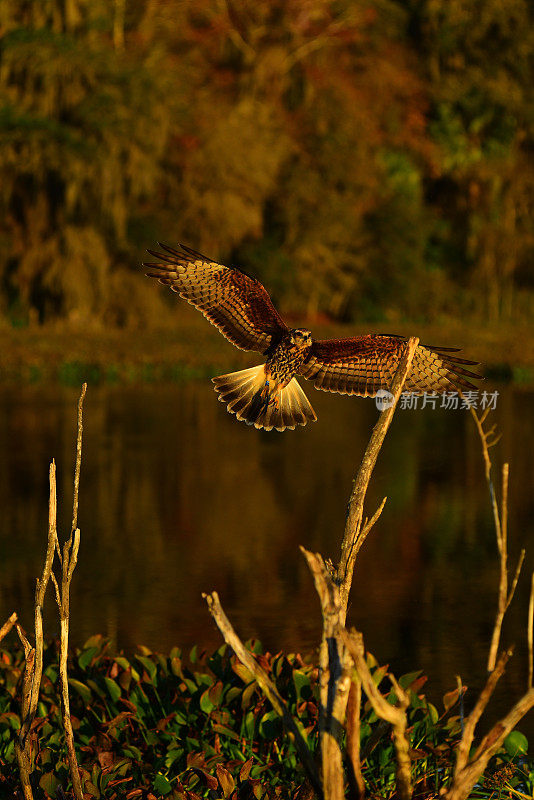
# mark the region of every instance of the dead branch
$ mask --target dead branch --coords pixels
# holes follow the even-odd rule
[[[350,634],[344,628],[340,628],[339,634],[353,661],[363,688],[377,716],[391,724],[396,751],[397,765],[397,792],[400,800],[410,800],[413,792],[411,777],[411,762],[409,754],[409,742],[406,734],[407,724],[406,710],[409,704],[409,697],[400,686],[392,675],[388,676],[392,682],[398,701],[398,705],[392,705],[380,692],[374,682],[365,658],[364,652],[363,637],[361,633],[354,631]]]
[[[364,800],[365,794],[365,785],[361,769],[360,742],[360,733],[361,727],[360,723],[361,707],[361,681],[356,674],[352,679],[347,706],[346,719],[346,750],[350,767],[349,776],[349,800]]]
[[[372,518],[371,522],[362,527],[363,507],[367,490],[377,458],[390,425],[419,341],[417,337],[412,337],[408,341],[389,390],[393,396],[392,404],[382,411],[372,433],[356,476],[348,506],[348,511],[341,551],[341,558],[337,571],[337,576],[342,606],[342,617],[340,621],[344,624],[356,558],[361,547],[372,526],[380,514],[385,500]]]
[[[466,800],[475,784],[484,772],[490,759],[500,749],[506,736],[514,729],[517,724],[534,706],[534,688],[531,687],[513,707],[505,717],[494,725],[488,734],[483,738],[473,756],[462,769],[455,769],[452,787],[444,795],[444,800]]]
[[[32,800],[33,796],[30,781],[32,758],[32,743],[29,735],[36,713],[42,675],[44,642],[42,617],[45,593],[50,579],[57,537],[56,465],[53,460],[49,469],[49,516],[47,548],[42,575],[36,582],[34,606],[34,619],[35,647],[31,647],[21,627],[17,624],[17,630],[25,652],[25,663],[23,681],[21,709],[21,726],[15,741],[15,752],[19,768],[23,793],[26,800]]]
[[[488,656],[487,668],[490,673],[495,667],[504,617],[514,595],[525,555],[525,549],[521,551],[510,589],[508,587],[508,549],[507,536],[509,464],[505,463],[502,469],[502,496],[500,513],[492,476],[492,464],[489,451],[499,440],[501,436],[496,433],[496,425],[492,425],[488,430],[484,429],[484,424],[489,412],[488,407],[479,418],[472,404],[468,405],[480,438],[485,469],[485,474],[491,501],[498,549],[500,560],[500,576],[497,609]]]
[[[473,709],[466,719],[462,736],[458,749],[456,765],[455,771],[460,771],[467,765],[476,727],[496,687],[497,683],[504,672],[507,663],[512,654],[512,649],[501,653],[499,658],[495,667],[488,677],[485,685],[481,692]]]
[[[71,536],[77,528],[78,502],[80,475],[82,451],[83,417],[83,403],[87,388],[87,382],[82,385],[80,396],[78,402],[77,429],[76,456],[74,479],[73,504],[73,511],[71,529]]]
[[[238,636],[223,609],[216,591],[209,594],[202,594],[208,605],[209,610],[225,641],[233,650],[241,663],[248,669],[275,710],[281,717],[290,737],[293,741],[298,752],[309,779],[318,797],[323,799],[323,793],[321,784],[313,758],[305,740],[302,729],[289,712],[285,701],[279,694],[274,683],[266,672],[246,648]]]
[[[66,739],[71,777],[76,800],[84,800],[75,753],[69,703],[67,665],[68,647],[70,583],[77,560],[80,536],[77,526],[78,498],[81,458],[83,401],[87,386],[83,384],[78,405],[78,425],[72,525],[71,533],[61,552],[57,534],[56,466],[54,461],[50,464],[49,477],[49,517],[47,547],[42,576],[37,580],[34,605],[35,648],[31,646],[21,626],[17,624],[17,631],[25,653],[25,664],[22,689],[21,727],[15,742],[15,750],[25,800],[33,799],[30,780],[33,750],[30,732],[36,713],[42,676],[44,639],[42,619],[44,600],[49,581],[53,583],[60,616],[61,637],[60,652],[60,675],[62,699],[62,715]],[[53,562],[56,551],[62,568],[61,589],[53,571]]]
[[[9,632],[16,623],[18,619],[17,613],[15,612],[11,615],[0,629],[0,643]]]
[[[500,573],[497,611],[489,650],[488,667],[489,674],[486,684],[466,721],[458,750],[452,785],[444,796],[448,800],[465,800],[473,787],[485,770],[490,759],[502,745],[504,739],[517,723],[534,705],[534,690],[531,683],[530,663],[533,659],[529,655],[529,684],[526,694],[517,702],[504,719],[497,723],[481,741],[474,754],[470,757],[476,726],[490,699],[512,653],[511,649],[505,651],[497,658],[503,620],[515,592],[525,554],[522,549],[510,588],[508,588],[507,549],[507,516],[509,467],[505,462],[502,471],[502,496],[500,513],[491,475],[492,463],[488,451],[498,440],[494,425],[487,431],[483,426],[488,414],[488,409],[479,417],[470,405],[470,409],[480,437],[487,481],[491,500],[500,564]],[[529,610],[528,636],[530,650],[531,634],[531,621]],[[530,605],[534,604],[534,577]]]
[[[391,385],[392,403],[381,413],[372,433],[356,478],[349,503],[339,566],[334,580],[333,570],[329,571],[321,556],[302,549],[314,578],[321,605],[323,620],[323,633],[320,651],[320,733],[322,768],[321,782],[309,765],[312,757],[300,736],[295,741],[316,791],[327,800],[343,800],[345,786],[342,753],[345,717],[351,682],[352,660],[339,636],[339,631],[345,624],[348,599],[356,557],[367,535],[380,515],[385,503],[385,498],[373,516],[362,525],[364,500],[373,469],[391,421],[418,344],[418,338],[411,338],[407,343]],[[222,611],[217,594],[206,596],[210,610],[226,641],[255,676],[258,683],[275,708],[285,721],[288,729],[295,736],[293,720],[288,717],[285,705],[267,675],[259,672],[255,662],[243,647]],[[353,737],[351,747],[353,770],[358,792],[363,793],[363,784]]]
[[[305,557],[313,577],[320,602],[323,621],[323,631],[319,657],[320,679],[320,711],[319,734],[321,751],[323,788],[326,800],[342,800],[344,796],[344,776],[342,754],[342,743],[346,710],[351,682],[352,661],[345,648],[338,640],[338,631],[343,612],[339,589],[320,554],[310,552],[301,547],[301,551]]]
[[[74,570],[76,566],[80,541],[80,531],[77,526],[79,486],[82,450],[83,416],[83,402],[87,387],[85,382],[82,387],[78,403],[76,458],[74,476],[73,506],[72,523],[70,535],[63,547],[61,562],[61,585],[53,574],[53,581],[60,619],[60,649],[59,672],[61,688],[62,712],[62,717],[66,740],[70,773],[76,800],[83,800],[83,792],[81,784],[74,744],[74,738],[71,718],[67,668],[70,620],[70,586]]]

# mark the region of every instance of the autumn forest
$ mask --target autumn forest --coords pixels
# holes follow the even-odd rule
[[[532,30],[528,0],[194,0],[21,0],[0,5],[0,317],[12,327],[62,320],[90,326],[147,326],[165,316],[166,299],[142,282],[139,261],[156,240],[187,243],[214,258],[239,265],[262,279],[283,311],[342,322],[408,319],[420,321],[469,315],[483,323],[528,318],[534,309],[533,238],[528,222],[533,202],[532,133]]]

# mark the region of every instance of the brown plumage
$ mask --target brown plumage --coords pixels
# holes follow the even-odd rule
[[[374,397],[379,389],[388,389],[398,366],[406,341],[405,337],[377,334],[330,340],[313,340],[311,333],[304,329],[289,329],[274,307],[267,292],[260,282],[238,269],[224,266],[183,245],[178,250],[159,243],[164,252],[149,250],[159,261],[144,264],[147,276],[156,278],[194,306],[238,348],[258,352],[267,357],[264,364],[212,379],[220,401],[226,403],[228,411],[255,428],[286,430],[317,419],[313,409],[296,379],[296,374],[310,380],[317,389],[345,394]],[[475,389],[469,380],[482,378],[464,367],[477,364],[451,355],[457,349],[418,345],[404,388],[405,391],[418,393],[452,391],[458,388]]]

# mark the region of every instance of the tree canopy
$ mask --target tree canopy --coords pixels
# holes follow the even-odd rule
[[[262,279],[283,309],[313,317],[377,320],[416,319],[470,313],[494,321],[527,314],[534,309],[534,278],[528,267],[533,247],[531,217],[534,180],[532,165],[532,28],[528,0],[264,0],[198,0],[194,4],[178,0],[20,0],[0,6],[0,314],[13,324],[61,319],[88,324],[145,324],[161,320],[161,298],[140,281],[142,252],[156,240],[183,241],[212,257],[244,267]]]

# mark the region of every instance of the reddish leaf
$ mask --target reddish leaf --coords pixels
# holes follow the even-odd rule
[[[186,761],[188,768],[194,768],[203,767],[205,763],[205,757],[203,753],[188,753]]]
[[[235,783],[233,778],[229,772],[223,766],[219,764],[216,769],[217,775],[221,788],[223,792],[224,798],[228,798],[231,793],[235,787]]]
[[[204,770],[197,767],[194,768],[194,770],[199,776],[201,780],[208,788],[216,790],[219,784],[216,778]]]
[[[253,758],[249,758],[243,765],[240,771],[239,776],[240,781],[244,781],[248,779],[253,763]]]
[[[165,730],[165,729],[168,724],[170,720],[174,719],[176,715],[175,712],[173,712],[163,719],[159,720],[157,724],[157,730],[161,731]]]

